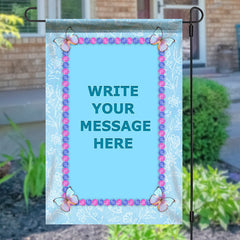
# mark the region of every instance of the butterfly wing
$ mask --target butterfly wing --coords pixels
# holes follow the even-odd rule
[[[68,27],[66,31],[66,38],[68,41],[70,43],[74,45],[76,45],[78,43],[78,39],[77,35],[73,32],[72,27]]]
[[[70,204],[66,201],[67,200],[61,197],[60,197],[58,198],[57,198],[53,200],[61,209],[62,210],[65,212],[71,211],[70,210]]]
[[[53,42],[55,42],[60,48],[63,43],[64,43],[65,39],[62,37],[60,37],[53,40]]]
[[[154,194],[150,197],[150,203],[153,205],[157,205],[159,202],[162,195],[162,191],[161,191],[160,187],[157,187],[155,191],[154,190]]]
[[[165,212],[168,208],[168,206],[164,200],[162,200],[158,206],[158,210],[161,212]]]
[[[155,191],[153,195],[152,195],[150,199],[150,203],[155,206],[157,205],[159,211],[162,212],[166,211],[175,201],[173,198],[167,197],[165,198],[160,187],[158,186]]]
[[[153,194],[150,198],[150,203],[153,205],[158,205],[158,204],[160,200],[160,198],[158,196],[154,195]]]
[[[150,44],[154,45],[160,42],[162,38],[163,34],[163,33],[160,27],[157,27],[157,28],[154,33],[150,38]]]
[[[70,49],[70,45],[67,40],[61,37],[57,38],[52,41],[54,42],[60,47],[62,51],[68,52]]]
[[[61,46],[61,50],[67,52],[70,50],[70,45],[68,41],[66,40],[64,40],[64,42]]]
[[[150,38],[150,44],[154,45],[160,42],[161,40],[161,38],[160,37],[156,35],[152,35]]]
[[[78,37],[74,34],[75,35],[71,35],[68,39],[68,40],[71,44],[76,45],[78,42]]]
[[[163,36],[163,32],[161,28],[159,27],[157,27],[154,33],[155,34],[162,38]]]
[[[165,197],[164,200],[168,207],[169,207],[176,201],[174,199],[169,197]]]
[[[77,195],[74,195],[74,192],[71,187],[68,187],[67,191],[66,192],[66,196],[68,200],[69,204],[76,205],[78,203],[78,199]]]
[[[69,203],[73,205],[76,205],[78,202],[79,201],[77,196],[76,195],[72,195],[69,199]]]
[[[74,192],[71,187],[68,187],[66,193],[66,197],[68,198],[72,196],[73,194],[74,196]]]
[[[159,197],[159,198],[162,197],[163,194],[161,188],[158,186],[155,191],[154,194],[155,195]]]
[[[60,197],[53,200],[53,202],[54,202],[60,207],[65,200],[64,198]]]
[[[69,212],[70,210],[70,206],[69,202],[65,200],[63,204],[60,206],[61,210],[63,210],[65,212]]]
[[[154,33],[154,35],[156,35],[160,38],[162,39],[163,35],[163,32],[161,28],[159,27],[157,27]]]
[[[158,50],[161,52],[163,52],[167,50],[168,48],[168,46],[164,40],[161,40],[159,44],[158,45]]]
[[[158,210],[161,212],[163,212],[167,210],[175,201],[173,198],[167,197],[163,199],[162,200],[158,206]]]
[[[166,38],[162,40],[165,42],[165,45],[166,43],[169,48],[175,41],[174,39],[170,38]]]
[[[69,26],[66,30],[65,34],[66,38],[70,37],[73,33],[74,35],[74,32],[71,26]]]
[[[166,39],[162,39],[159,44],[158,47],[159,51],[162,52],[166,51],[170,45],[171,46],[175,41],[175,40],[171,38],[164,38]]]

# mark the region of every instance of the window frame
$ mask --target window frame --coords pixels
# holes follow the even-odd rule
[[[37,0],[37,18],[40,19],[46,19],[46,11],[48,11],[48,18],[51,19],[57,19],[61,18],[61,0]],[[35,33],[20,33],[20,37],[22,38],[27,37],[44,37],[45,35],[45,26],[44,24],[40,22],[40,24],[38,21],[37,26],[37,32]],[[91,0],[82,0],[82,7],[83,5],[82,12],[82,16],[87,19],[91,18]],[[53,12],[52,9],[55,9]],[[50,10],[51,8],[51,12]]]
[[[25,32],[20,33],[20,37],[22,38],[27,37],[43,37],[45,34],[45,28],[44,24],[40,23],[37,23],[37,32],[35,33],[23,33]],[[45,19],[45,0],[37,0],[37,18],[40,19]],[[34,11],[33,9],[32,11]]]

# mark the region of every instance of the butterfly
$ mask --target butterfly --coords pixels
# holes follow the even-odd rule
[[[70,210],[71,205],[75,205],[78,204],[78,200],[79,202],[77,195],[74,195],[74,192],[71,187],[68,187],[67,191],[66,192],[66,196],[65,198],[61,197],[54,199],[53,202],[54,202],[59,206],[61,210],[65,212],[69,212]]]
[[[53,42],[54,42],[60,47],[62,51],[68,52],[70,49],[70,44],[76,45],[78,43],[78,39],[77,35],[73,32],[72,27],[68,27],[65,33],[65,38],[61,37],[54,39]]]
[[[150,198],[150,203],[155,206],[158,206],[158,210],[161,212],[163,212],[167,210],[175,201],[173,198],[168,197],[164,197],[161,189],[159,188],[161,187],[157,187],[154,193]]]
[[[170,47],[175,41],[175,40],[171,38],[163,38],[163,33],[161,28],[159,27],[158,26],[154,33],[150,38],[150,44],[154,45],[158,44],[158,50],[161,52],[163,52],[167,50],[169,46]]]

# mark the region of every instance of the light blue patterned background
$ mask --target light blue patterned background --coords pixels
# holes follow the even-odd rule
[[[181,20],[47,20],[46,39],[46,223],[49,224],[181,224],[182,220],[182,24]],[[163,29],[164,37],[170,37],[175,39],[175,43],[165,52],[165,69],[166,83],[165,87],[166,103],[165,117],[166,121],[165,140],[166,147],[165,174],[165,195],[172,197],[177,201],[165,212],[161,213],[153,206],[78,206],[72,207],[70,212],[66,213],[62,211],[52,200],[62,195],[62,119],[62,59],[62,52],[53,41],[56,37],[63,37],[68,26],[72,26],[79,37],[142,37],[146,38],[152,35],[157,26]]]

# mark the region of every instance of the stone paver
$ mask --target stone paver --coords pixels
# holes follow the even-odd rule
[[[231,102],[229,109],[227,110],[230,116],[230,123],[227,128],[227,132],[229,136],[225,144],[222,148],[220,154],[220,159],[225,162],[231,165],[240,169],[240,72],[236,72],[231,74],[216,74],[200,76],[206,78],[211,79],[226,87],[228,91]]]
[[[45,141],[45,123],[44,125],[45,117],[45,89],[32,89],[30,90],[23,90],[5,91],[0,93],[0,137],[1,141],[0,146],[0,154],[7,154],[16,157],[19,153],[19,146],[18,142],[23,142],[23,139],[19,138],[16,133],[10,125],[8,120],[5,115],[6,115],[15,123],[21,128],[22,132],[27,139],[29,139],[32,145],[34,153],[38,155],[39,151],[40,143]],[[0,162],[4,160],[0,155]]]
[[[215,74],[201,75],[201,77],[205,77],[206,78],[211,79],[226,87],[229,93],[230,100],[233,102],[238,101],[240,101],[240,72],[233,72],[235,73],[227,74]]]
[[[220,159],[226,162],[239,169],[240,169],[240,102],[238,103],[232,103],[229,108],[228,111],[230,115],[231,119],[230,120],[230,124],[227,129],[227,132],[229,136],[225,144],[222,148],[220,154]]]

